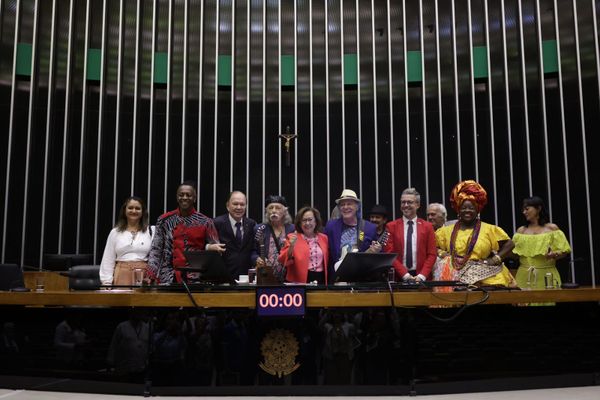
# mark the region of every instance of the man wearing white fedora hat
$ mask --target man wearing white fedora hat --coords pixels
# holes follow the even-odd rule
[[[361,203],[354,190],[344,189],[336,202],[340,218],[329,220],[323,232],[328,236],[329,244],[329,252],[330,258],[328,276],[331,283],[335,276],[335,272],[334,265],[348,252],[359,251],[380,252],[382,247],[377,241],[377,226],[370,222],[362,219],[359,211]]]

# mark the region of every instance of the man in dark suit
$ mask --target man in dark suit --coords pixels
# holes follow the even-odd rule
[[[240,275],[246,275],[251,264],[250,258],[253,247],[253,230],[256,223],[255,221],[245,216],[247,203],[245,194],[239,191],[233,191],[229,196],[226,205],[228,213],[214,218],[214,224],[218,233],[220,242],[226,245],[223,255],[224,262],[234,279],[238,279]]]
[[[387,224],[389,235],[384,251],[390,253],[399,253],[393,264],[397,275],[405,281],[424,281],[430,278],[431,272],[437,256],[436,251],[436,240],[432,224],[416,216],[420,205],[420,195],[413,187],[404,190],[401,196],[401,209],[403,216]]]

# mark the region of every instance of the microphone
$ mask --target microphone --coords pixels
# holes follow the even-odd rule
[[[29,288],[21,287],[15,287],[8,290],[11,292],[30,292],[31,290]]]
[[[574,276],[572,276],[572,271],[571,266],[569,266],[568,271],[568,276],[569,282],[564,282],[561,284],[561,288],[564,289],[576,289],[580,287],[579,283],[574,282]],[[575,258],[569,261],[569,264],[574,264],[575,262],[579,262],[584,261],[584,258],[580,257],[579,258]]]
[[[24,265],[23,264],[22,269],[25,270],[37,272],[45,272],[49,270],[43,269],[41,269],[37,267]]]
[[[19,279],[10,282],[9,287],[9,291],[12,292],[28,292],[31,290],[23,286],[23,281]]]
[[[579,288],[580,285],[578,283],[572,282],[564,282],[561,284],[561,288],[564,289],[575,289]]]

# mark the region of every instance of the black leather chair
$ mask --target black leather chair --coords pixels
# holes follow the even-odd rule
[[[69,277],[69,288],[72,290],[96,290],[100,288],[101,284],[99,273],[100,266],[96,265],[80,265],[71,267],[66,275]]]
[[[43,263],[43,269],[51,271],[68,271],[71,267],[81,265],[92,265],[94,262],[93,258],[93,254],[44,254]]]
[[[23,274],[21,267],[15,264],[0,264],[0,291],[28,291],[25,288]]]

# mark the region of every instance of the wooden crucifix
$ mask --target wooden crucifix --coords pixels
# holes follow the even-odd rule
[[[289,167],[291,166],[291,154],[290,156],[291,150],[291,141],[297,138],[299,136],[296,134],[292,134],[290,126],[286,126],[286,128],[285,133],[278,135],[279,138],[285,139],[285,142],[283,144],[286,154],[286,166]]]

